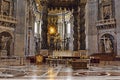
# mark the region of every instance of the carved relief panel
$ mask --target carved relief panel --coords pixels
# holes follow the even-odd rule
[[[108,6],[104,6],[103,9],[103,18],[106,19],[110,19],[111,15],[111,8],[108,4]]]
[[[6,16],[12,15],[13,14],[14,2],[13,0],[2,0],[1,3],[1,13]]]
[[[7,17],[10,13],[10,2],[5,0],[3,0],[2,5],[3,15],[7,15]]]
[[[99,10],[98,8],[99,12],[98,14],[99,16],[99,20],[104,19],[108,19],[112,18],[113,14],[112,10],[113,12],[112,8],[113,10],[113,5],[112,0],[99,0]]]

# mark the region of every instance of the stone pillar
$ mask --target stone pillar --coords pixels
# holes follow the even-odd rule
[[[79,32],[80,36],[79,37],[79,41],[80,45],[79,50],[85,50],[86,48],[86,44],[85,37],[86,39],[85,28],[85,5],[84,4],[80,6],[80,10],[79,19],[80,19],[79,24],[80,25],[79,28]]]
[[[16,1],[16,5],[15,3],[16,6],[15,10],[16,8],[16,12],[17,24],[15,30],[15,39],[14,44],[15,48],[14,46],[15,53],[14,51],[14,56],[23,56],[21,57],[25,56],[26,52],[26,34],[27,36],[26,32],[27,34],[26,30],[27,32],[26,28],[27,30],[26,21],[26,8],[27,4],[26,6],[27,0],[14,0]]]
[[[47,29],[48,23],[48,4],[47,6],[48,2],[46,1],[41,1],[42,6],[43,6],[42,14],[42,18],[43,24],[42,22],[41,29],[42,29],[41,32],[42,30],[41,35],[42,39],[41,44],[41,49],[48,49],[47,35],[48,31]]]
[[[74,40],[73,41],[73,51],[78,51],[78,9],[76,7],[73,12],[74,21],[73,25],[74,23],[73,32],[74,32],[73,35]]]

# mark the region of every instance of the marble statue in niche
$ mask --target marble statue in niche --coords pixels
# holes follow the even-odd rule
[[[112,7],[111,0],[99,0],[99,18],[102,19],[110,19],[112,17],[112,13],[111,10],[112,12]]]
[[[10,39],[10,37],[8,37],[2,36],[1,41],[1,48],[2,50],[6,50],[7,48],[7,43]]]
[[[111,38],[109,37],[104,36],[100,41],[99,47],[99,51],[102,53],[112,53],[113,51],[113,43]]]
[[[105,52],[104,40],[101,39],[100,41],[100,45],[99,49],[101,53]]]
[[[100,39],[99,47],[99,51],[105,53],[113,53],[114,51],[114,46],[116,45],[114,43],[115,39],[114,41],[114,36],[110,34],[104,34]]]
[[[1,52],[2,54],[0,55],[5,56],[9,56],[10,54],[11,47],[12,39],[10,36],[6,36],[2,35],[0,41],[0,46]]]
[[[110,6],[104,6],[103,9],[103,18],[106,19],[110,19],[110,14],[111,16],[110,10]]]
[[[105,52],[107,53],[111,53],[113,49],[111,40],[109,38],[104,42],[105,48]]]

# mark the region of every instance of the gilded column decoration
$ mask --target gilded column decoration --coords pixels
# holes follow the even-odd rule
[[[42,20],[43,22],[41,26],[42,30],[41,34],[42,40],[41,45],[41,49],[48,49],[47,35],[48,32],[47,28],[48,24],[47,26],[48,22],[48,2],[46,1],[41,1],[42,7],[43,7],[42,14]]]
[[[79,13],[80,21],[79,23],[80,27],[79,29],[81,29],[79,31],[80,37],[79,41],[80,45],[80,50],[85,50],[86,48],[85,37],[86,39],[85,28],[85,5],[84,4],[80,6],[80,15]]]
[[[76,51],[78,50],[78,13],[77,9],[74,9],[73,13],[74,19],[74,23],[73,32],[74,30],[73,39],[74,37],[73,46],[73,50]]]

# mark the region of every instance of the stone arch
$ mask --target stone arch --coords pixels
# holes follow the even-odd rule
[[[1,33],[5,32],[10,34],[12,37],[13,39],[14,37],[14,29],[12,30],[7,29],[3,28],[1,28],[0,33]]]
[[[103,32],[99,34],[99,38],[100,38],[105,34],[109,34],[113,36],[114,38],[115,39],[116,39],[115,35],[117,34],[113,31],[114,32],[109,31],[105,31],[105,33],[103,30]]]
[[[5,31],[4,31],[0,33],[0,50],[1,56],[11,56],[13,53],[13,47],[14,49],[13,42],[13,37],[9,32]]]

